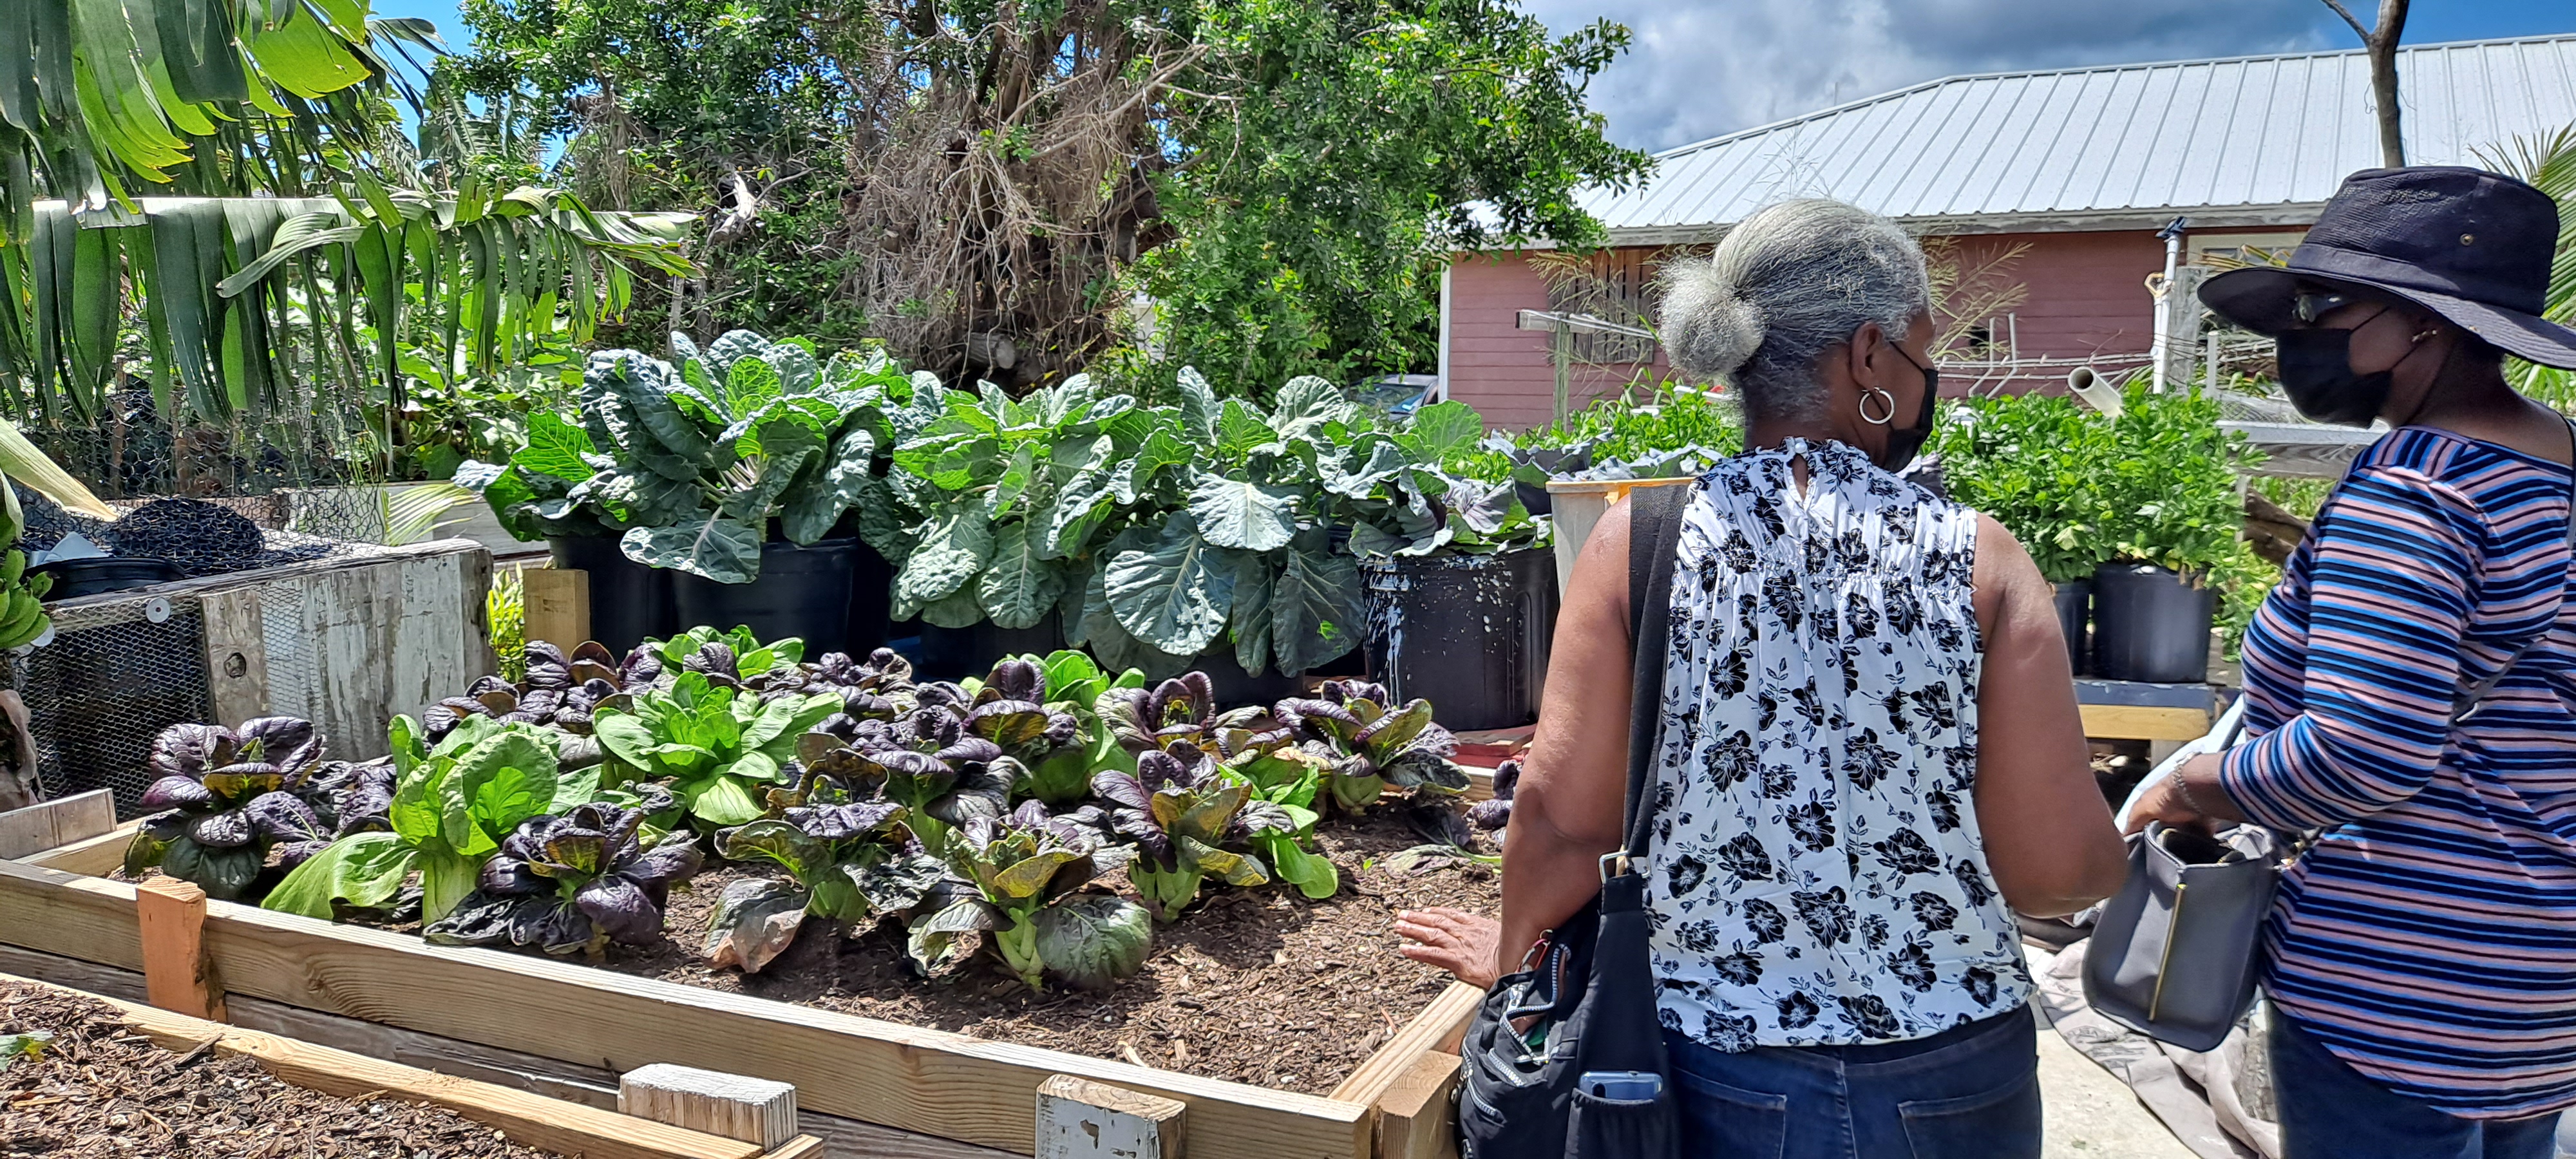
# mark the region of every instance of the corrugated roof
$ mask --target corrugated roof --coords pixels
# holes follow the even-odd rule
[[[2348,173],[2381,163],[2367,59],[2359,50],[1947,77],[1659,154],[1657,172],[1634,190],[1588,190],[1581,203],[1626,242],[1677,241],[1786,197],[1818,195],[1841,198],[1887,216],[2022,228],[2103,228],[2194,209],[2203,225],[2306,221]],[[2410,162],[2477,164],[2473,149],[2576,124],[2576,35],[2410,47],[2400,51],[2400,92]]]

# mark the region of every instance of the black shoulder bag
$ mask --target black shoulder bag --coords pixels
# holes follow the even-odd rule
[[[1635,659],[1625,812],[1626,848],[1603,858],[1600,897],[1550,933],[1518,973],[1502,977],[1484,999],[1461,1045],[1464,1073],[1458,1109],[1464,1159],[1678,1159],[1677,1117],[1657,1007],[1659,988],[1649,959],[1643,856],[1653,821],[1655,764],[1669,631],[1669,594],[1681,516],[1693,488],[1668,485],[1633,492],[1630,520],[1630,634]],[[1578,1089],[1580,1076],[1597,1072],[1635,1072],[1655,1076],[1651,1094],[1639,1091]]]

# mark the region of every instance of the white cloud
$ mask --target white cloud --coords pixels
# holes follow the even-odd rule
[[[1592,84],[1592,106],[1608,115],[1612,138],[1635,148],[1668,148],[1946,75],[2343,47],[2351,38],[2317,0],[1530,0],[1530,9],[1561,32],[1603,16],[1627,25],[1635,35],[1632,48]]]

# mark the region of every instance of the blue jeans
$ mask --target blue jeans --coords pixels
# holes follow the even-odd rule
[[[1684,1157],[1691,1159],[2037,1159],[2042,1147],[2042,1112],[2037,1078],[2034,1016],[2024,1007],[1915,1041],[1846,1047],[1766,1047],[1738,1053],[1720,1052],[1673,1033],[1666,1034],[1680,1114]]]
[[[2275,1007],[2270,1025],[2269,1051],[2286,1159],[2552,1159],[2558,1114],[2508,1121],[2464,1119],[2395,1093],[2334,1056],[2291,1016]]]

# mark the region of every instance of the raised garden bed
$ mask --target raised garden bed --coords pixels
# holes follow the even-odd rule
[[[454,1080],[406,1066],[0,974],[0,1039],[31,1032],[47,1036],[0,1073],[0,1133],[14,1154],[226,1154],[331,1157],[420,1152],[462,1159],[758,1159],[813,1155],[816,1141],[801,1138],[777,1150],[480,1083]]]
[[[1033,1149],[1035,1088],[1051,1075],[1066,1074],[1180,1100],[1188,1106],[1189,1152],[1198,1157],[1353,1159],[1377,1153],[1382,1099],[1414,1073],[1425,1052],[1453,1046],[1480,993],[1461,984],[1430,994],[1396,1032],[1320,1096],[955,1033],[516,953],[428,945],[408,934],[318,921],[215,900],[207,904],[203,945],[209,971],[229,994],[566,1064],[624,1072],[653,1062],[673,1062],[793,1083],[804,1108],[827,1115],[1019,1153]],[[49,957],[125,971],[144,969],[134,885],[23,863],[0,862],[0,942]],[[1393,1125],[1398,1139],[1428,1138],[1414,1118],[1437,1113],[1441,1100],[1409,1087],[1408,1114]],[[110,837],[34,859],[97,864]],[[1304,1001],[1348,998],[1326,975]]]

